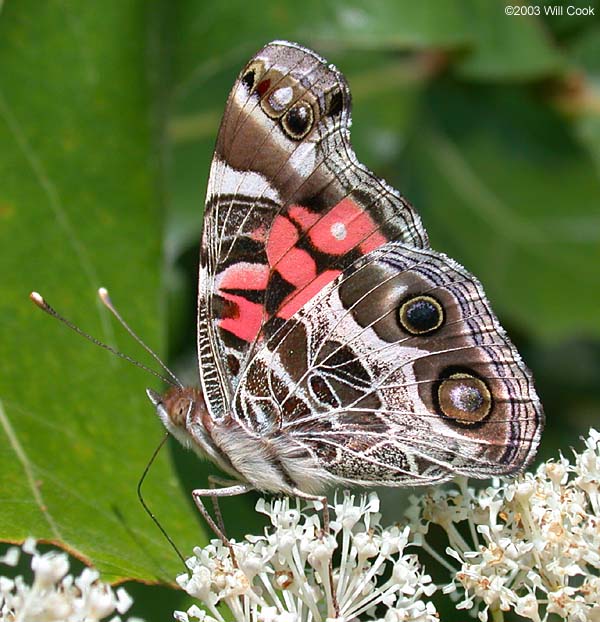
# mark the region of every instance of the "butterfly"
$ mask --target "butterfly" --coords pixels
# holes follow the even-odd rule
[[[545,418],[529,371],[497,320],[478,280],[457,262],[430,247],[426,231],[416,210],[395,190],[359,163],[350,145],[350,91],[342,74],[312,51],[293,43],[277,40],[262,48],[241,72],[230,93],[218,135],[208,185],[200,259],[197,334],[200,388],[174,387],[162,395],[147,391],[167,429],[181,442],[215,463],[235,481],[217,491],[195,491],[199,494],[232,495],[251,489],[314,498],[334,486],[402,486],[440,483],[458,474],[480,478],[519,472],[534,458]]]

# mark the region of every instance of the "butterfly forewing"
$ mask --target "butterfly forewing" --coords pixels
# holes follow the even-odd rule
[[[206,203],[199,302],[199,349],[204,388],[210,410],[217,419],[227,416],[233,391],[255,348],[354,260],[394,238],[416,247],[427,247],[427,236],[415,211],[400,195],[358,163],[349,143],[350,93],[342,75],[311,51],[283,42],[270,44],[256,54],[238,78],[228,100],[211,169]]]

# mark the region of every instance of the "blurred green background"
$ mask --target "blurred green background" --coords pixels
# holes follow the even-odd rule
[[[544,16],[545,6],[593,7],[600,16],[600,2],[536,2],[540,16],[506,16],[505,3],[485,0],[379,0],[280,2],[132,0],[24,0],[0,3],[0,238],[2,265],[0,288],[0,539],[16,542],[31,534],[61,544],[85,560],[92,560],[109,579],[171,580],[180,569],[177,559],[135,499],[137,481],[163,432],[143,389],[161,389],[160,381],[94,347],[35,309],[26,296],[39,289],[58,310],[91,334],[149,364],[148,358],[96,302],[95,289],[105,285],[126,319],[184,378],[194,380],[196,266],[207,173],[224,103],[237,73],[256,50],[272,39],[289,39],[315,49],[346,74],[354,97],[352,141],[360,160],[398,189],[416,206],[430,235],[432,247],[455,257],[482,280],[494,309],[533,371],[548,418],[539,460],[568,451],[591,426],[598,426],[600,409],[600,19],[582,15]],[[186,491],[205,484],[210,468],[171,443],[152,468],[146,485],[146,500],[186,556],[206,535]],[[141,593],[138,614],[149,620],[168,619],[179,595],[152,589]],[[224,502],[226,523],[234,534],[258,528],[249,496]],[[401,517],[402,495],[387,492],[384,506],[390,520]]]

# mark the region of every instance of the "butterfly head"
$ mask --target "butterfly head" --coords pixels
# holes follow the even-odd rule
[[[162,395],[156,392],[151,389],[147,389],[147,395],[157,409],[157,413],[168,431],[175,435],[179,440],[193,422],[198,420],[202,421],[203,416],[206,412],[206,406],[201,392],[197,389],[190,387],[173,387]]]

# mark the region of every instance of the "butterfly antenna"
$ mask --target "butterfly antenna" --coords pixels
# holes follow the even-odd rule
[[[185,559],[172,539],[160,523],[143,498],[142,490],[142,486],[150,469],[158,454],[166,442],[170,434],[168,431],[154,451],[142,474],[137,487],[137,492],[138,498],[144,509],[166,539],[184,565],[186,573],[190,573],[186,564]]]
[[[115,317],[123,327],[138,344],[141,345],[144,350],[151,355],[154,359],[167,373],[180,388],[184,388],[182,384],[175,375],[154,351],[134,332],[114,306],[109,296],[107,289],[101,286],[98,291],[99,298],[105,306]]]
[[[35,305],[48,314],[64,324],[76,333],[98,346],[140,368],[157,377],[167,384],[174,385],[173,381],[169,378],[165,377],[152,369],[93,337],[84,331],[61,315],[51,306],[47,302],[38,292],[31,292],[29,297]],[[178,386],[182,385],[177,380]]]

